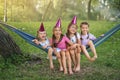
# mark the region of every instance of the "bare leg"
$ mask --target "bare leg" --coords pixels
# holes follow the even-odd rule
[[[63,68],[61,58],[62,58],[60,54],[61,53],[56,53],[58,52],[54,53],[57,57],[60,67],[59,68],[60,71],[63,71]]]
[[[61,51],[62,60],[61,60],[63,65],[64,73],[64,74],[68,74],[67,73],[66,60],[65,51]]]
[[[80,71],[80,56],[81,58],[80,54],[81,50],[79,45],[77,45],[77,47],[76,58],[77,64],[75,72],[76,71]]]
[[[83,45],[81,45],[82,50],[85,55],[89,61],[93,61],[90,56],[87,50],[86,51],[86,47]]]
[[[96,50],[92,41],[89,41],[88,44],[90,47],[90,48],[94,55],[93,59],[96,59],[97,57],[97,55]]]
[[[72,70],[71,59],[70,54],[67,50],[66,53],[66,54],[68,66],[69,70],[69,74],[73,74]]]
[[[54,69],[54,67],[52,57],[53,49],[51,47],[48,51],[49,60],[50,64],[50,69]]]
[[[73,70],[75,71],[76,67],[76,63],[75,56],[75,50],[70,50],[70,53],[74,66]]]

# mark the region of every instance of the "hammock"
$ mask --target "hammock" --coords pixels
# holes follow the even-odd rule
[[[35,39],[35,37],[20,30],[19,30],[16,28],[12,26],[5,23],[0,22],[0,24],[4,26],[10,30],[16,33],[24,39],[30,44],[46,52],[49,51],[47,49],[43,49],[41,45],[37,45],[31,41],[34,39]],[[93,42],[96,48],[98,46],[105,41],[115,33],[120,30],[120,24],[119,24],[104,34],[104,36],[101,36],[99,37]],[[87,48],[88,51],[91,49]]]

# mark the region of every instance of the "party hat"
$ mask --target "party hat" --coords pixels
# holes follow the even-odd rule
[[[76,24],[77,22],[77,18],[78,17],[74,16],[71,22],[71,24]]]
[[[42,32],[45,31],[43,23],[42,22],[38,31]]]
[[[55,27],[59,27],[60,29],[61,25],[61,19],[59,18],[55,26]]]

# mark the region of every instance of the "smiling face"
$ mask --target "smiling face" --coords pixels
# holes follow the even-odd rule
[[[70,34],[72,34],[76,33],[77,29],[77,26],[73,24],[68,28]]]
[[[38,34],[38,38],[41,40],[45,40],[46,38],[46,31],[40,32],[39,30]]]
[[[82,24],[80,28],[83,35],[86,35],[89,31],[89,26],[85,24]]]
[[[60,37],[60,36],[62,33],[61,28],[57,27],[53,29],[53,33],[56,37]]]

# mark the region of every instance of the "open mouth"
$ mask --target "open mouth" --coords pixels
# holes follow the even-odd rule
[[[45,36],[42,36],[42,38],[45,38]]]
[[[59,35],[59,33],[56,33],[56,35]]]

